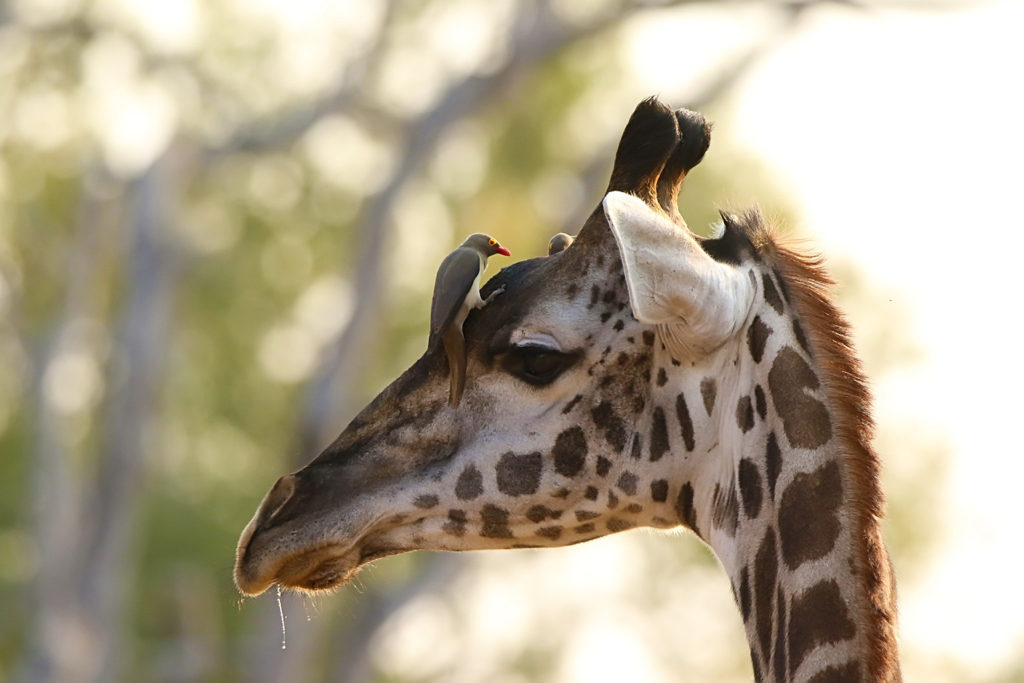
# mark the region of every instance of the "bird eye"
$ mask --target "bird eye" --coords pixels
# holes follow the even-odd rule
[[[496,242],[494,239],[490,239],[489,241],[489,245],[492,246],[493,246],[497,243]]]
[[[502,364],[505,370],[520,379],[534,386],[543,386],[551,383],[575,362],[576,354],[559,352],[545,346],[526,345],[513,347],[503,355]]]

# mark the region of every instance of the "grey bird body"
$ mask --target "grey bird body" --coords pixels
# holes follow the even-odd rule
[[[443,343],[448,358],[451,377],[449,402],[452,406],[459,404],[465,383],[465,346],[462,327],[470,311],[483,306],[501,290],[494,292],[486,301],[481,298],[479,292],[481,276],[486,268],[487,259],[494,254],[510,255],[509,251],[488,235],[476,233],[471,235],[442,261],[437,272],[431,306],[430,327],[428,350],[433,350],[439,342]]]

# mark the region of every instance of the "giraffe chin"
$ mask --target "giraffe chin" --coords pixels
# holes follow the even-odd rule
[[[313,593],[332,590],[342,587],[351,581],[363,566],[377,559],[404,552],[402,549],[364,547],[356,555],[351,551],[342,555],[331,555],[321,548],[289,559],[278,572],[276,583],[284,587]]]
[[[290,589],[313,593],[332,590],[342,587],[351,581],[363,566],[377,559],[405,551],[401,549],[369,544],[354,548],[337,544],[331,544],[294,553],[279,561],[274,571],[261,574],[240,566],[236,572],[236,585],[243,594],[253,596],[261,594],[274,585]]]
[[[350,580],[358,571],[358,563],[353,561],[350,553],[338,554],[339,548],[335,546],[323,547],[288,558],[277,571],[275,581],[281,587],[313,592],[327,590],[342,586]]]

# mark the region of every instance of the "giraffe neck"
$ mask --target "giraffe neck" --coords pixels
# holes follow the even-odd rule
[[[781,463],[774,487],[763,467],[769,462],[740,457],[737,461],[735,534],[715,534],[712,544],[730,578],[743,619],[757,680],[836,680],[883,680],[868,675],[871,657],[867,634],[882,627],[872,614],[870,589],[865,579],[865,556],[872,551],[866,544],[860,545],[850,520],[854,518],[853,503],[843,490],[842,454],[827,448],[821,452],[822,462],[808,470],[785,463],[796,458],[794,452],[778,450]],[[764,451],[771,452],[777,445],[776,429],[771,429],[765,442]]]
[[[688,400],[692,447],[681,457],[679,515],[711,546],[729,576],[742,615],[757,680],[899,680],[895,648],[894,588],[888,558],[879,529],[880,501],[876,459],[869,446],[868,396],[862,385],[856,360],[848,355],[845,323],[814,287],[788,295],[779,269],[751,267],[761,298],[742,339],[717,351],[700,366],[684,367],[669,385]],[[806,263],[785,261],[783,270],[797,270],[802,282],[812,275],[825,278]]]

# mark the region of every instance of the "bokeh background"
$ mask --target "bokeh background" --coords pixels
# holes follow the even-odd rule
[[[717,208],[760,204],[784,232],[825,253],[873,383],[889,513],[886,531],[900,583],[902,659],[910,681],[1024,681],[1024,599],[1020,588],[1022,447],[1021,210],[1023,7],[1019,2],[524,0],[10,0],[0,3],[0,681],[738,681],[752,678],[742,627],[725,577],[705,547],[691,535],[631,532],[569,549],[456,555],[417,553],[378,562],[333,596],[239,599],[230,579],[235,540],[271,483],[313,457],[377,391],[418,357],[425,345],[431,283],[438,261],[468,232],[489,231],[523,258],[542,254],[550,234],[575,230],[600,198],[619,133],[636,102],[653,93],[674,106],[698,107],[717,122],[711,151],[686,185],[681,210],[695,231],[705,231]]]

